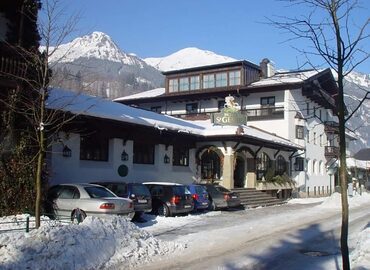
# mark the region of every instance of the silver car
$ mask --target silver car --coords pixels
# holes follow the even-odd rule
[[[60,219],[71,218],[72,221],[82,221],[87,215],[96,216],[102,216],[114,214],[119,215],[126,215],[132,219],[135,213],[133,203],[130,199],[118,197],[112,192],[106,188],[98,185],[90,184],[62,184],[51,187],[48,193],[47,201],[45,209],[48,213],[53,214],[53,216]]]

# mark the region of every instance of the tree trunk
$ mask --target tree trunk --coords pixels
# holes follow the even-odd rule
[[[45,104],[47,91],[45,87],[44,89],[41,90],[41,94],[40,107],[40,121],[38,129],[39,129],[39,148],[37,165],[36,178],[36,191],[35,214],[35,218],[36,228],[40,228],[41,207],[42,195],[41,197],[42,185],[42,177],[43,167],[45,156],[45,131],[44,126]]]

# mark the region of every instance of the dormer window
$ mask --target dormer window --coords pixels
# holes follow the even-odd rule
[[[191,76],[190,79],[190,90],[196,90],[200,89],[200,77],[199,75],[197,76]]]
[[[241,83],[241,74],[240,70],[236,70],[238,71],[230,71],[229,74],[229,85],[231,86],[240,85]]]
[[[175,79],[169,79],[169,91],[170,93],[174,92],[178,92],[179,85],[178,84],[178,80],[177,78]]]
[[[223,87],[227,86],[227,73],[225,72],[221,72],[223,73],[216,73],[216,87]]]
[[[189,91],[189,78],[187,77],[183,78],[180,78],[179,81],[179,90],[182,91]]]
[[[207,75],[203,75],[203,89],[214,88],[215,86],[215,78],[214,74],[205,74]]]

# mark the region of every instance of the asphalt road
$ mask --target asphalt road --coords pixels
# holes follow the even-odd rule
[[[140,269],[230,269],[276,270],[335,269],[341,269],[341,259],[339,242],[340,236],[341,215],[339,211],[327,211],[317,212],[304,218],[293,219],[301,213],[311,209],[316,205],[286,205],[278,207],[271,207],[242,211],[224,211],[221,215],[208,217],[200,222],[165,231],[157,232],[156,237],[168,241],[174,241],[195,235],[201,236],[203,231],[205,237],[215,235],[214,232],[227,233],[230,227],[231,235],[224,241],[208,245],[205,250],[193,243],[189,250],[175,257],[163,258]],[[370,222],[370,216],[369,205],[365,207],[350,209],[350,227],[349,244],[350,248],[355,245],[358,233]],[[253,227],[251,233],[236,233],[231,228],[239,223]],[[284,220],[277,222],[275,216],[284,213],[283,218],[291,216],[294,221]],[[245,222],[249,219],[251,223]],[[270,229],[265,230],[266,226]]]

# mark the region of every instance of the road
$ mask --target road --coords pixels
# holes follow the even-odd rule
[[[341,269],[341,259],[339,243],[341,219],[341,214],[339,210],[321,208],[314,204],[301,205],[291,204],[281,206],[237,211],[224,211],[218,215],[205,216],[197,221],[158,230],[152,232],[155,236],[165,241],[173,241],[187,244],[187,248],[178,255],[161,258],[149,265],[139,267],[141,269],[237,269],[267,269],[271,270],[308,269]],[[350,209],[350,224],[349,245],[350,249],[355,246],[358,233],[370,222],[370,212],[363,209],[369,209],[370,204],[359,208]]]

